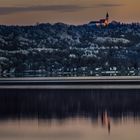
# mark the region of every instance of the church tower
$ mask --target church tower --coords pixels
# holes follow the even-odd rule
[[[107,11],[105,22],[104,24],[106,25],[104,26],[108,26],[109,22],[109,13]]]
[[[106,17],[106,19],[109,23],[109,13],[107,11]]]

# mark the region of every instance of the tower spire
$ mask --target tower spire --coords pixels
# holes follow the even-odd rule
[[[109,22],[109,13],[107,11],[106,15],[105,24],[104,22],[105,26],[108,26]]]
[[[106,20],[109,20],[109,13],[107,12],[106,16]]]

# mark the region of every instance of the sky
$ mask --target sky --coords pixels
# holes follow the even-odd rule
[[[26,25],[40,23],[52,23],[61,22],[69,24],[83,24],[87,23],[91,21],[97,20],[101,18],[105,18],[106,12],[109,12],[110,17],[110,21],[115,20],[120,22],[124,22],[128,23],[133,22],[140,22],[140,0],[0,0],[0,24],[15,25]]]

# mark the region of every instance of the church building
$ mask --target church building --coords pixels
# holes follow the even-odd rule
[[[91,25],[96,26],[94,25],[99,26],[108,26],[109,22],[109,15],[107,11],[106,18],[105,19],[101,19],[98,21],[92,21],[88,24],[90,25],[93,26]]]

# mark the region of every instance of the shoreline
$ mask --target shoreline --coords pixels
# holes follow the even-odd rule
[[[109,77],[105,76],[107,77],[52,77],[34,78],[1,78],[0,81],[0,89],[140,89],[140,76],[123,76]]]

